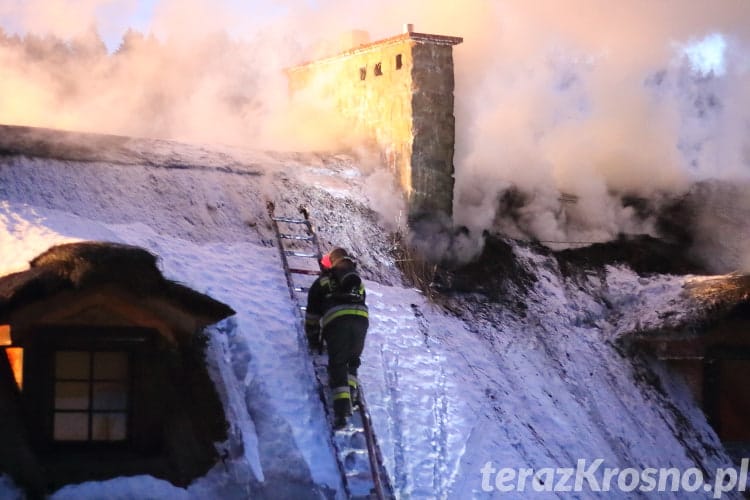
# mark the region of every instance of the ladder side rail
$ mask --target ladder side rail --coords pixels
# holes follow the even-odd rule
[[[317,255],[317,260],[319,263],[322,257],[322,253],[320,247],[320,243],[316,232],[310,220],[309,213],[305,207],[301,206],[299,209],[300,213],[303,215],[308,233],[309,233],[312,238],[312,243],[316,251]]]
[[[269,213],[271,216],[272,226],[277,239],[278,247],[280,256],[290,295],[295,304],[299,305],[294,290],[295,285],[291,276],[288,260],[285,254],[279,228],[277,223],[273,216],[273,204],[269,203]],[[302,316],[299,312],[299,307],[296,307],[298,316]]]
[[[385,488],[391,491],[390,485],[386,476],[385,480],[381,477],[384,472],[383,460],[381,451],[375,437],[370,416],[368,411],[364,394],[360,386],[360,404],[359,411],[362,419],[368,453],[368,457],[376,495],[378,500],[385,500],[393,495],[386,496],[385,492]]]

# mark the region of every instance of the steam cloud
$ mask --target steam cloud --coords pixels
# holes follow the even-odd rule
[[[352,142],[340,121],[303,95],[290,102],[283,68],[335,49],[337,35],[353,28],[369,30],[372,40],[395,34],[402,22],[414,22],[418,31],[464,36],[464,43],[453,48],[456,68],[456,179],[454,221],[479,235],[483,229],[500,230],[512,236],[554,242],[605,241],[621,233],[655,232],[654,219],[626,202],[633,197],[647,197],[653,205],[688,192],[692,184],[706,179],[747,180],[750,169],[750,29],[750,11],[745,0],[706,2],[699,0],[632,0],[627,2],[488,0],[454,2],[449,0],[276,2],[271,6],[258,5],[254,13],[234,2],[164,0],[157,4],[151,33],[127,32],[119,50],[109,55],[97,34],[125,30],[116,20],[134,12],[135,1],[98,0],[1,1],[0,16],[8,31],[15,28],[30,34],[21,39],[0,33],[0,122],[280,149],[330,149]],[[747,242],[726,242],[736,257],[722,263],[721,269],[748,265]],[[699,237],[710,237],[711,213],[702,213]]]
[[[628,195],[656,200],[685,193],[693,182],[710,178],[748,178],[748,112],[745,104],[748,98],[748,58],[741,54],[749,41],[744,27],[750,13],[741,2],[722,2],[717,10],[698,2],[576,2],[541,2],[510,2],[499,4],[487,21],[495,27],[494,33],[474,43],[468,35],[464,49],[474,56],[461,59],[460,46],[457,50],[459,101],[457,156],[456,220],[475,228],[498,225],[512,235],[550,241],[606,241],[620,232],[654,232],[653,221],[623,202]],[[726,42],[723,68],[700,66],[685,54],[684,48],[719,33]],[[495,220],[498,206],[511,185],[525,193],[525,201],[512,218]],[[563,192],[577,197],[577,203],[564,203],[560,199]]]

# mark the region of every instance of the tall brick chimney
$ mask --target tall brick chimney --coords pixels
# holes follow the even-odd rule
[[[462,42],[463,38],[414,32],[413,24],[404,24],[402,34],[352,48],[336,55],[287,69],[291,91],[303,89],[313,80],[317,83],[324,82],[322,92],[333,97],[337,110],[351,122],[353,129],[371,138],[379,147],[388,164],[395,172],[408,202],[410,220],[440,214],[452,216],[455,126],[454,113],[454,73],[452,47]]]

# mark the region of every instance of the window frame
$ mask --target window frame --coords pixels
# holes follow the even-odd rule
[[[52,384],[52,399],[51,403],[52,423],[50,438],[56,444],[113,444],[126,442],[130,440],[132,432],[133,404],[133,392],[134,388],[133,373],[133,354],[131,350],[118,349],[72,349],[63,348],[54,350],[52,358],[53,365],[51,369]],[[95,387],[97,383],[108,383],[106,382],[124,384],[126,403],[123,408],[111,409],[95,409]],[[110,414],[125,415],[125,435],[123,439],[94,439],[94,422],[97,414]],[[55,436],[55,422],[59,414],[84,414],[86,419],[86,439],[60,439]],[[58,354],[63,352],[78,353],[86,353],[88,366],[86,378],[62,378],[58,376],[57,366]],[[96,355],[104,353],[113,353],[125,356],[126,375],[121,379],[97,378],[95,371],[96,361]],[[62,408],[58,406],[57,389],[58,383],[86,383],[86,408]]]
[[[137,415],[143,382],[141,372],[144,357],[148,351],[158,350],[160,333],[152,328],[133,326],[44,325],[30,331],[25,344],[24,357],[24,412],[28,416],[30,428],[38,429],[39,433],[32,433],[33,445],[41,451],[80,451],[129,450],[142,447],[145,435],[142,426],[143,416]],[[54,439],[55,389],[55,355],[56,351],[96,351],[127,352],[129,359],[129,378],[128,420],[125,440],[111,441],[90,441],[58,440]]]

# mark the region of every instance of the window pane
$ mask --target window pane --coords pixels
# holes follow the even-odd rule
[[[102,414],[93,414],[92,439],[99,441],[118,441],[126,439],[127,417],[126,413],[106,413]]]
[[[94,352],[94,379],[125,380],[128,376],[128,356],[126,352]]]
[[[95,382],[93,386],[93,408],[96,410],[123,410],[127,409],[128,395],[126,385],[122,383],[114,382]]]
[[[57,351],[55,359],[55,370],[56,378],[87,380],[89,377],[89,365],[90,355],[88,352],[76,351]]]
[[[88,440],[88,413],[55,413],[54,418],[54,439],[61,441],[83,441]]]
[[[76,410],[84,410],[89,408],[89,384],[86,382],[55,382],[55,409]]]

